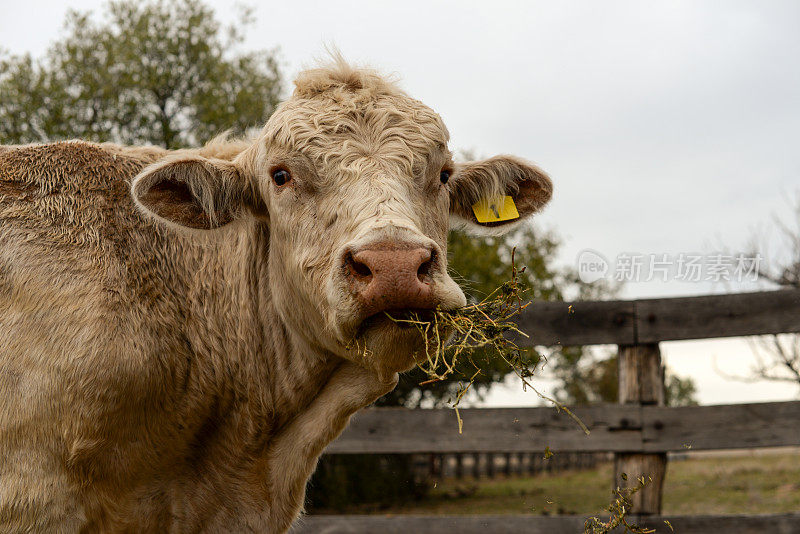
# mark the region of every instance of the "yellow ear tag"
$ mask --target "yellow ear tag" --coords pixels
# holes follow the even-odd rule
[[[511,196],[499,197],[491,199],[483,199],[473,205],[472,208],[476,218],[479,223],[487,223],[503,221],[519,218],[519,214]]]

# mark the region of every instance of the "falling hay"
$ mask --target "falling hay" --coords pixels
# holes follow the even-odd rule
[[[651,528],[643,527],[630,523],[628,519],[628,515],[632,506],[632,496],[653,481],[650,477],[641,476],[637,479],[637,483],[634,487],[624,488],[617,487],[613,492],[613,499],[607,509],[610,514],[609,518],[605,522],[596,517],[592,517],[587,520],[584,526],[584,534],[607,534],[622,526],[625,532],[633,534],[651,534],[657,531]],[[667,521],[663,522],[673,531],[672,525]],[[622,476],[623,480],[627,480],[627,477],[623,472]]]

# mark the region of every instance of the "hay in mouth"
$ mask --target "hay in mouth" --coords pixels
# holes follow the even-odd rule
[[[515,319],[531,303],[524,300],[525,289],[520,281],[520,276],[526,269],[516,267],[512,248],[510,278],[482,300],[454,310],[409,310],[382,312],[383,316],[401,327],[416,329],[421,337],[424,353],[415,354],[416,366],[428,377],[420,385],[441,381],[453,376],[462,378],[456,396],[450,403],[457,415],[459,434],[464,427],[457,407],[483,369],[474,357],[476,350],[500,358],[521,381],[524,389],[529,388],[541,398],[551,402],[557,409],[565,411],[585,433],[590,433],[585,425],[565,406],[541,392],[529,381],[542,358],[532,347],[519,347],[514,339],[530,337],[518,328]],[[469,373],[465,373],[458,363],[468,361]],[[368,357],[365,345],[363,357]],[[360,343],[355,339],[355,346],[360,347]]]

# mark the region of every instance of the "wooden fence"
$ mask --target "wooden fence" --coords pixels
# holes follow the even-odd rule
[[[547,447],[556,452],[614,452],[615,480],[609,486],[626,486],[621,474],[625,473],[630,481],[643,474],[653,480],[634,496],[632,512],[641,523],[670,533],[663,520],[668,520],[676,532],[775,533],[800,533],[800,513],[744,516],[661,516],[662,493],[668,452],[675,451],[800,446],[800,402],[788,402],[688,407],[664,407],[663,367],[658,343],[663,341],[800,332],[800,289],[684,298],[562,303],[535,302],[524,313],[519,324],[537,345],[619,345],[619,403],[578,408],[573,410],[591,431],[587,437],[570,418],[552,408],[462,409],[464,432],[459,434],[451,410],[409,410],[402,408],[380,408],[361,411],[341,437],[327,448],[327,453],[420,453],[541,452]],[[294,527],[294,533],[462,533],[582,533],[585,517],[573,516],[546,517],[527,515],[491,516],[395,516],[307,516]]]
[[[540,473],[552,473],[595,468],[598,463],[608,461],[610,455],[605,452],[562,452],[549,458],[544,458],[541,451],[534,452],[508,452],[500,453],[494,452],[482,453],[478,452],[439,454],[415,454],[413,464],[416,475],[423,480],[453,478],[459,480],[469,477],[474,479],[532,475]]]

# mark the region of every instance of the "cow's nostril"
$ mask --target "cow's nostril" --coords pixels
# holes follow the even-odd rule
[[[353,257],[352,253],[348,253],[345,258],[345,264],[346,268],[350,271],[350,273],[358,277],[363,278],[372,277],[372,272],[366,264],[361,262],[357,260]]]
[[[432,270],[435,259],[435,251],[431,251],[429,259],[420,264],[417,271],[417,276],[420,281],[424,283],[427,282]]]

